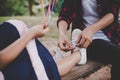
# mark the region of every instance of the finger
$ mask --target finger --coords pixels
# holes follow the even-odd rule
[[[65,43],[60,43],[59,45],[62,50],[66,50],[67,46]]]
[[[49,31],[49,27],[47,26],[44,30],[45,34],[46,33]]]
[[[70,47],[72,47],[71,43],[68,41],[66,41],[66,45]]]
[[[86,42],[86,38],[84,37],[82,37],[80,41],[79,45],[84,46],[82,45]]]
[[[77,46],[82,47],[86,40],[85,37],[81,37],[80,41],[77,43]]]
[[[45,23],[43,24],[44,28],[48,27],[48,25],[49,24]]]
[[[92,41],[88,39],[84,44],[83,47],[87,48]]]
[[[69,50],[70,46],[68,44],[64,43],[64,46],[65,50]]]
[[[70,50],[72,50],[72,49],[68,44],[64,43],[63,46],[65,47],[61,49],[64,50],[66,52]]]
[[[82,46],[83,48],[83,46],[86,42],[86,40],[84,40],[82,44],[80,43],[76,45],[81,48]]]
[[[88,41],[87,39],[86,41],[83,45],[84,48],[87,48],[90,43],[89,39]]]
[[[73,48],[72,44],[68,41],[66,41],[66,45],[68,50],[74,49]]]
[[[66,52],[70,50],[69,49],[65,43],[63,44],[58,43],[58,47],[62,50]]]

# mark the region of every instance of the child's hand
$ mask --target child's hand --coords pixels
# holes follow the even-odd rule
[[[34,38],[42,37],[49,31],[49,27],[45,24],[41,24],[43,25],[37,25],[33,26],[30,30],[30,33],[32,33]]]

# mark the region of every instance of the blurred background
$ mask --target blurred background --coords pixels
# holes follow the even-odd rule
[[[45,11],[45,15],[47,13],[48,7],[48,6],[50,2],[50,0],[6,0],[0,0],[0,24],[6,20],[11,19],[16,19],[21,20],[25,22],[30,27],[34,25],[43,23],[45,19],[44,18],[42,8],[42,1],[43,1],[44,4],[43,7]],[[51,5],[51,7],[53,6],[51,13],[52,17],[51,16],[51,21],[49,34],[47,34],[47,38],[56,38],[57,40],[58,36],[57,33],[56,35],[57,31],[56,23],[58,16],[58,14],[60,10],[62,4],[64,0],[51,0],[51,1],[55,1],[53,2],[50,3],[54,3],[54,4]],[[120,0],[115,0],[118,1]],[[119,19],[120,21],[120,18]]]
[[[44,20],[43,12],[42,10],[42,6],[44,7],[45,13],[46,15],[48,8],[48,4],[49,6],[50,0],[5,0],[0,0],[0,24],[6,20],[10,19],[14,19],[21,20],[25,22],[30,27],[37,24],[41,24]],[[52,20],[51,18],[50,30],[49,33],[51,34],[47,34],[47,38],[57,38],[58,35],[55,33],[57,33],[56,24],[58,14],[63,1],[65,0],[51,0],[51,1],[55,1],[54,2],[50,2],[52,3],[54,4],[51,4],[51,7],[53,7],[51,12],[52,18],[51,16]],[[43,3],[41,2],[43,1]],[[42,4],[44,3],[44,5]]]
[[[9,19],[18,19],[22,20],[26,22],[26,21],[31,20],[32,23],[32,19],[35,20],[33,19],[38,20],[36,19],[40,20],[42,17],[42,21],[44,17],[43,16],[42,6],[44,7],[44,11],[46,15],[48,8],[48,6],[50,2],[50,0],[7,0],[0,0],[0,23],[1,23],[6,20]],[[51,7],[53,7],[51,11],[52,18],[54,18],[58,16],[58,13],[60,9],[62,1],[65,1],[63,0],[51,0],[51,1],[55,1],[53,2],[55,3],[51,2],[52,3],[54,4],[51,4]],[[43,6],[42,2],[43,1],[44,5]]]
[[[43,6],[43,7],[45,11],[44,11],[46,15],[48,8],[48,6],[50,2],[50,0],[6,0],[0,0],[0,24],[6,20],[11,19],[15,19],[24,21],[29,27],[33,26],[34,25],[43,23],[45,19],[44,18],[42,8],[42,4]],[[51,0],[52,1],[51,3],[54,3],[50,6],[52,7],[53,4],[53,6],[51,13],[52,17],[51,18],[51,24],[48,26],[50,26],[50,30],[48,34],[44,37],[41,39],[45,38],[45,40],[49,40],[47,39],[49,38],[53,40],[54,39],[58,39],[58,37],[56,23],[58,16],[58,14],[60,10],[62,4],[64,0]],[[69,30],[68,35],[70,32]],[[120,0],[115,0],[118,1]],[[43,3],[41,2],[43,1]],[[44,6],[43,4],[44,3]],[[120,21],[120,18],[119,19]]]
[[[6,0],[0,0],[0,16],[30,16],[28,15],[33,16],[37,16],[41,14],[42,2],[43,1],[44,3],[44,7],[46,11],[48,7],[49,2],[50,4],[50,0]],[[51,0],[52,1],[54,1],[54,7],[52,11],[56,14],[59,10],[59,8],[61,1],[64,1],[62,0]]]

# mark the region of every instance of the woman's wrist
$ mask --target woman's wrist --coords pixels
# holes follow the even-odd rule
[[[64,20],[60,21],[58,25],[59,33],[60,34],[66,34],[68,24],[64,21],[62,21]]]
[[[93,34],[97,32],[99,30],[93,25],[92,25],[88,27],[91,31]]]

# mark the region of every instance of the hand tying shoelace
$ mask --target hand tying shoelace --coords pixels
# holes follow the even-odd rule
[[[76,46],[76,43],[75,43],[78,37],[81,32],[82,31],[78,29],[74,29],[76,30],[73,30],[72,35],[72,41],[71,42],[74,48],[72,51],[72,52],[75,51],[79,51],[80,53],[81,59],[78,63],[78,65],[81,65],[86,64],[87,60],[87,55],[86,57],[87,53],[86,55],[86,49],[84,48],[80,48]]]

